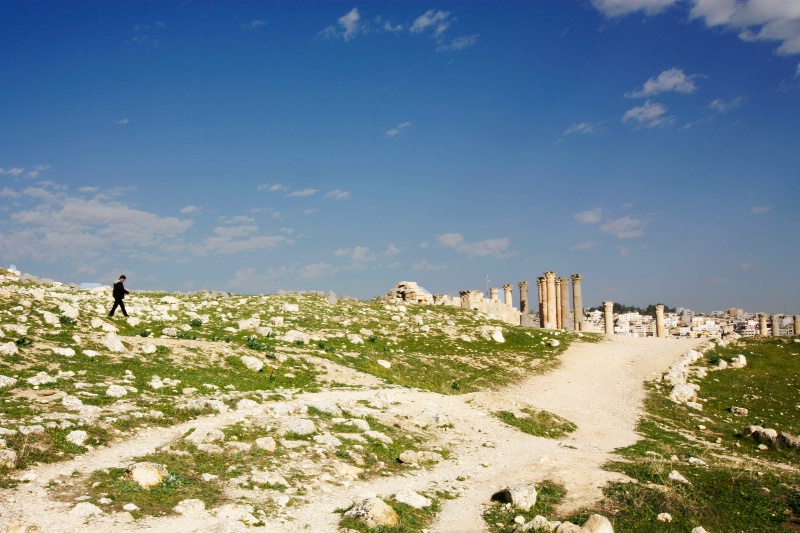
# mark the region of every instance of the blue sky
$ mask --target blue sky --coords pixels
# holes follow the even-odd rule
[[[585,305],[611,300],[643,306],[658,302],[705,311],[735,307],[756,311],[800,313],[800,245],[800,3],[796,0],[678,0],[268,2],[152,1],[80,2],[8,0],[0,3],[0,264],[65,282],[110,282],[125,272],[130,289],[211,290],[267,294],[282,289],[329,290],[362,298],[380,296],[401,280],[415,280],[430,291],[450,294],[511,283],[534,280],[546,270],[582,274]]]

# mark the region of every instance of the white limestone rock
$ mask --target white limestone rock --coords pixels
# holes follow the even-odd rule
[[[364,523],[370,529],[376,528],[380,526],[389,527],[393,527],[397,526],[399,522],[399,518],[396,512],[387,504],[382,500],[376,497],[369,497],[361,500],[355,503],[352,508],[345,512],[344,516],[358,520]]]
[[[255,317],[252,318],[238,321],[237,325],[240,331],[254,330],[260,326],[260,319]]]
[[[102,338],[101,343],[103,345],[110,351],[114,353],[118,353],[125,352],[126,349],[119,337],[114,333],[109,332]]]
[[[205,504],[202,500],[196,499],[186,499],[179,502],[173,509],[173,511],[181,515],[190,516],[196,516],[204,514],[205,510]]]
[[[253,371],[257,372],[261,371],[264,365],[263,361],[255,357],[247,355],[241,356],[241,360],[247,368]]]
[[[141,353],[148,355],[156,353],[157,349],[156,345],[152,343],[147,343],[142,345],[141,345],[140,349]]]
[[[691,484],[689,480],[682,475],[678,472],[678,471],[674,470],[669,473],[668,478],[671,480],[679,482],[685,484]]]
[[[526,483],[521,483],[505,488],[502,492],[502,497],[505,502],[510,503],[513,507],[527,511],[536,504],[537,494],[536,487],[532,484]]]
[[[283,428],[288,432],[292,432],[301,435],[309,435],[316,432],[316,425],[312,420],[303,418],[293,418],[283,422]]]
[[[243,398],[237,402],[236,407],[238,411],[255,409],[261,405],[259,403],[251,399]]]
[[[127,472],[131,480],[137,483],[143,489],[148,490],[162,483],[168,474],[167,468],[163,465],[149,462],[141,462],[133,464],[128,467]]]
[[[580,533],[614,533],[613,527],[610,521],[604,516],[597,514],[593,514],[587,520],[580,529]]]
[[[75,516],[85,519],[93,516],[97,516],[103,514],[103,511],[97,506],[91,503],[87,502],[80,502],[74,507],[69,512],[70,515]]]
[[[387,369],[390,369],[392,365],[391,366],[391,362],[384,360],[377,360],[376,363],[380,366]]]
[[[13,342],[10,342],[0,345],[0,354],[5,355],[17,355],[18,351],[17,345]]]
[[[273,452],[277,449],[277,444],[274,438],[269,436],[265,437],[261,437],[255,440],[255,445],[259,448],[266,451]]]
[[[394,497],[397,502],[406,504],[416,509],[422,509],[431,506],[431,501],[427,498],[409,489],[399,491]]]
[[[0,375],[0,388],[7,388],[12,386],[17,383],[17,379],[11,377]]]
[[[0,451],[0,466],[2,466],[11,469],[15,468],[17,460],[17,455],[16,451],[9,449],[2,448]]]
[[[86,441],[88,437],[86,431],[80,430],[74,430],[67,434],[65,438],[68,442],[78,446],[84,446]]]
[[[105,393],[107,396],[119,398],[127,395],[128,391],[125,387],[115,384],[111,384],[108,388]]]
[[[288,313],[294,313],[299,312],[299,305],[294,303],[284,303],[282,306],[281,310]]]

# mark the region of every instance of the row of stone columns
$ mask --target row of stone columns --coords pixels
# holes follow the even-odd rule
[[[570,311],[569,282],[567,278],[557,277],[555,272],[549,271],[537,279],[539,322],[540,327],[548,329],[566,329]],[[583,314],[582,292],[580,283],[582,279],[581,274],[575,274],[571,276],[573,284],[573,297],[572,301],[574,313],[573,318],[573,327],[575,331],[580,331]],[[519,282],[521,303],[520,310],[524,313],[528,311],[528,282]]]
[[[776,314],[771,315],[771,332],[767,325],[767,314],[763,313],[759,313],[759,334],[762,336],[780,336],[780,315]],[[794,335],[800,335],[800,315],[794,315],[793,319],[794,331]]]

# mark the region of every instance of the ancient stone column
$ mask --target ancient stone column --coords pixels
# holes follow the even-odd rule
[[[504,302],[507,306],[511,307],[512,305],[512,285],[510,284],[505,284],[503,285],[504,293]]]
[[[659,338],[666,338],[666,332],[664,322],[664,305],[659,303],[656,307],[656,336]]]
[[[545,328],[550,329],[555,329],[557,325],[556,286],[555,280],[556,278],[556,272],[550,271],[545,273],[546,293],[546,319]]]
[[[518,283],[520,294],[520,312],[524,314],[528,311],[528,282],[524,281]]]
[[[614,334],[613,315],[613,301],[603,301],[604,310],[605,328],[605,333],[610,335]]]
[[[774,314],[771,317],[772,332],[772,336],[776,337],[780,336],[780,315]]]
[[[499,292],[498,288],[491,288],[490,291],[490,300],[494,302],[495,302],[499,301],[498,296],[498,292]]]
[[[546,319],[546,312],[545,299],[546,286],[545,282],[544,277],[537,278],[537,283],[539,291],[539,315],[540,327],[543,328],[545,327]]]
[[[583,329],[583,324],[582,326],[584,311],[582,301],[582,293],[581,284],[582,276],[579,274],[573,274],[571,277],[573,284],[573,302],[574,324],[574,331],[579,331]]]
[[[561,309],[561,323],[560,328],[568,331],[568,327],[570,319],[569,287],[568,278],[559,278],[561,295],[560,301]]]
[[[759,316],[759,335],[763,336],[767,336],[768,335],[767,324],[767,315],[764,313],[760,313]]]
[[[793,320],[794,318],[794,335],[796,336],[800,336],[800,315],[794,315]]]
[[[557,329],[563,329],[562,298],[562,278],[555,278],[555,294],[556,316],[555,324]]]

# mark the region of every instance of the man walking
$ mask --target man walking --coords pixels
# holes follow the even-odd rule
[[[123,300],[126,294],[130,293],[125,289],[123,284],[126,279],[126,275],[121,275],[118,282],[114,283],[112,295],[114,299],[114,303],[109,314],[113,318],[115,310],[119,307],[125,317],[128,317]]]

